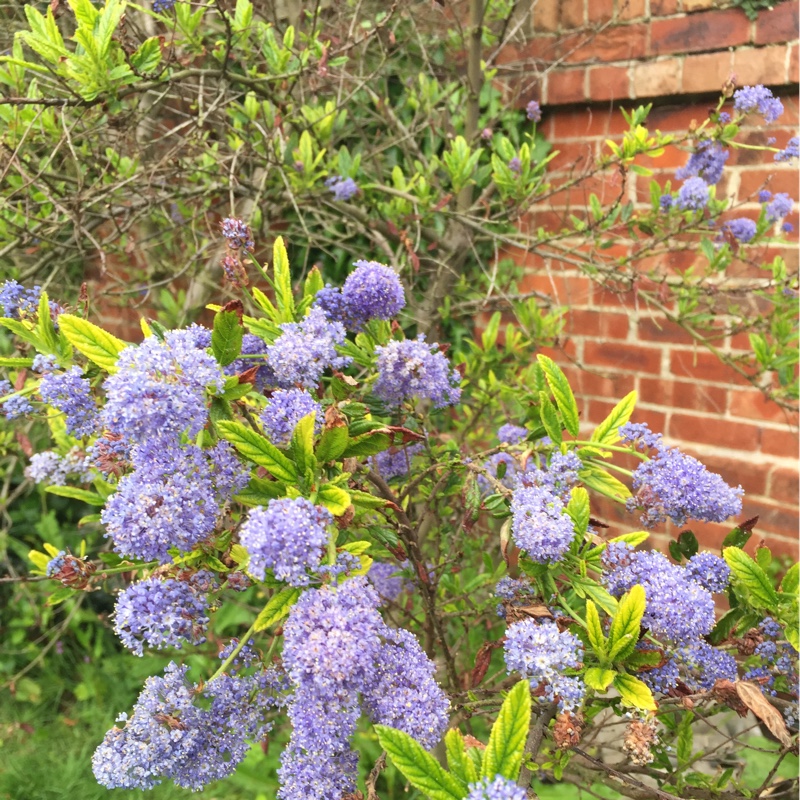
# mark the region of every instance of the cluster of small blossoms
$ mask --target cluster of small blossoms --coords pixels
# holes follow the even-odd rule
[[[659,639],[682,644],[687,644],[710,632],[715,624],[714,601],[710,591],[694,578],[695,572],[673,564],[661,553],[654,551],[635,551],[625,542],[610,542],[603,551],[602,560],[605,569],[604,578],[608,591],[617,598],[636,585],[643,585],[646,597],[646,608],[642,623]],[[708,571],[708,565],[701,565],[700,572],[704,574]],[[720,570],[713,579],[717,584],[721,577]]]
[[[491,477],[498,481],[507,489],[513,489],[517,482],[521,468],[518,461],[512,454],[505,452],[498,452],[485,459],[482,465],[483,469],[487,471]],[[477,484],[482,494],[490,494],[497,491],[495,484],[484,474],[477,474]]]
[[[545,700],[551,702],[557,700],[561,711],[570,711],[580,706],[585,694],[585,687],[580,678],[564,675],[565,670],[581,668],[584,647],[578,638],[568,631],[560,632],[556,623],[549,620],[539,621],[526,619],[508,626],[504,648],[505,660],[508,671],[514,671],[529,679],[533,689],[543,686]]]
[[[240,649],[228,668],[228,672],[233,675],[242,669],[249,668],[260,658],[254,647],[254,640],[250,639]],[[233,638],[218,654],[219,660],[224,662],[234,653],[239,645],[239,638]]]
[[[266,712],[281,705],[282,699],[277,693],[285,688],[279,677],[269,670],[247,677],[222,674],[201,687],[187,681],[188,667],[169,663],[163,677],[155,676],[148,678],[130,717],[123,713],[118,719],[125,726],[112,728],[94,754],[92,761],[94,774],[99,783],[109,788],[150,789],[169,778],[179,786],[197,791],[210,782],[224,778],[232,774],[249,749],[248,742],[261,738],[270,728],[265,719]],[[194,702],[200,696],[207,706],[202,708]]]
[[[773,194],[767,190],[762,190],[759,194],[759,201],[766,204],[766,216],[768,221],[772,222],[776,222],[789,214],[793,207],[793,201],[787,193],[779,193]]]
[[[171,11],[174,7],[176,0],[153,0],[153,11],[157,13],[165,13]]]
[[[293,433],[299,421],[311,413],[315,414],[315,434],[321,430],[323,419],[322,406],[306,390],[293,388],[273,392],[260,416],[267,437],[277,446],[284,447],[289,444]]]
[[[690,558],[685,567],[687,574],[697,583],[710,592],[715,593],[720,593],[725,591],[728,585],[731,572],[726,562],[721,558],[709,552],[700,552]]]
[[[526,105],[526,116],[529,121],[540,122],[542,114],[540,105],[537,101],[533,100]]]
[[[358,193],[359,189],[355,181],[351,177],[333,176],[324,181],[326,186],[333,194],[335,201],[349,201]]]
[[[413,397],[431,399],[435,408],[441,408],[458,403],[461,394],[459,374],[452,368],[437,344],[426,344],[425,335],[421,334],[417,339],[393,340],[384,346],[376,347],[378,377],[374,386],[374,394],[388,405],[396,406]]]
[[[528,432],[526,428],[516,425],[507,422],[498,429],[497,434],[499,441],[506,444],[513,445],[520,444],[526,439]]]
[[[65,586],[77,589],[85,589],[90,579],[96,570],[96,566],[84,558],[78,558],[62,550],[47,563],[45,572],[47,576],[59,581]]]
[[[513,781],[497,774],[494,778],[484,778],[477,782],[468,784],[469,793],[464,800],[525,800],[527,795],[524,789]]]
[[[784,108],[780,100],[774,96],[770,90],[762,85],[746,86],[734,92],[734,109],[742,114],[757,112],[762,115],[766,123],[770,124],[776,121],[783,114]]]
[[[508,609],[527,604],[535,598],[535,589],[526,578],[514,579],[508,576],[505,576],[498,581],[495,587],[494,596],[503,601],[497,605],[496,611],[498,616],[505,619],[508,613]]]
[[[627,501],[628,510],[642,509],[641,522],[649,528],[669,518],[675,525],[683,525],[690,519],[713,522],[722,522],[741,513],[742,487],[732,488],[717,474],[709,472],[703,464],[696,459],[664,445],[661,436],[650,432],[646,425],[628,425],[619,428],[620,435],[625,442],[633,444],[638,448],[644,446],[656,452],[648,461],[640,464],[634,472],[633,485],[636,494]]]
[[[680,209],[684,210],[699,211],[707,205],[709,197],[709,186],[702,178],[695,176],[687,179],[681,187],[678,193],[678,197],[676,203]]]
[[[124,645],[136,655],[143,656],[143,644],[155,649],[180,648],[186,641],[197,646],[205,641],[205,632],[208,621],[208,598],[189,581],[152,577],[133,584],[123,591],[118,597],[114,613],[114,629]]]
[[[717,237],[718,242],[722,240],[727,236],[731,237],[742,243],[748,243],[754,238],[757,232],[757,222],[745,217],[725,221]]]
[[[536,563],[554,563],[560,560],[567,551],[575,535],[571,518],[566,514],[564,502],[548,483],[538,484],[534,478],[528,482],[529,472],[519,482],[513,494],[511,503],[512,521],[512,532],[515,542],[520,549],[526,552],[529,558]]]
[[[81,367],[73,366],[69,371],[62,373],[47,372],[41,379],[39,390],[42,400],[64,414],[67,432],[77,437],[88,436],[95,432],[98,421],[98,412],[91,390],[90,382],[82,376]]]
[[[329,286],[317,293],[315,304],[322,308],[330,319],[341,322],[348,330],[359,331],[372,319],[390,320],[405,307],[405,296],[403,288],[395,271],[386,265],[376,262],[360,260],[355,262],[356,269],[347,278],[340,291]]]
[[[253,368],[258,368],[253,379],[255,387],[258,391],[263,391],[270,383],[274,383],[271,371],[266,364],[266,354],[267,344],[259,337],[253,334],[244,333],[241,348],[241,357],[222,368],[224,375],[231,376],[243,373]],[[204,326],[194,324],[185,329],[192,332],[195,345],[198,349],[204,350],[211,347],[212,331]],[[254,358],[245,358],[245,356],[264,356],[260,359]]]
[[[519,486],[530,486],[534,485],[544,488],[558,497],[564,502],[568,502],[571,489],[579,482],[579,471],[584,467],[581,459],[572,451],[565,453],[556,451],[551,454],[549,464],[544,468],[538,468],[531,462],[525,472],[519,476]]]
[[[786,148],[775,154],[774,159],[777,162],[789,161],[793,159],[800,158],[800,137],[795,137],[790,138]]]
[[[767,617],[758,625],[758,630],[763,640],[755,646],[754,655],[758,660],[757,665],[751,666],[744,676],[744,680],[758,680],[765,692],[776,694],[775,682],[779,677],[786,681],[785,689],[797,698],[798,694],[798,652],[786,641],[781,641],[783,634],[781,627],[773,618]],[[790,710],[795,717],[798,711],[796,705]]]
[[[92,480],[91,461],[80,448],[74,447],[64,455],[62,455],[54,451],[45,451],[31,455],[30,463],[25,469],[24,475],[38,484],[42,483],[57,486],[67,485],[70,476],[82,484]]]
[[[393,448],[383,451],[370,459],[371,464],[386,481],[399,477],[404,477],[409,474],[411,461],[414,456],[424,451],[424,445],[419,442],[402,448]]]
[[[18,319],[22,316],[28,316],[36,312],[41,294],[41,287],[35,286],[31,289],[27,289],[15,280],[7,280],[0,287],[0,316],[8,318]]]
[[[691,691],[712,690],[718,680],[736,681],[737,677],[737,662],[732,655],[707,643],[704,639],[698,639],[670,650],[668,659],[656,668],[642,672],[640,676],[652,691],[667,694],[681,683]]]
[[[242,220],[235,218],[225,218],[222,223],[222,235],[226,241],[226,253],[221,262],[225,276],[232,285],[242,287],[248,285],[248,279],[245,267],[242,261],[242,256],[253,252],[255,243],[248,225]]]
[[[8,396],[0,404],[0,410],[8,420],[12,420],[33,412],[34,408],[26,396],[20,395]],[[14,388],[8,380],[4,379],[0,379],[0,398],[4,398],[14,392]]]
[[[284,800],[336,800],[355,789],[357,754],[352,751],[350,742],[359,717],[359,694],[374,723],[393,725],[419,740],[428,749],[438,742],[447,724],[448,701],[433,679],[434,668],[411,633],[388,629],[376,610],[381,599],[364,577],[356,577],[336,586],[328,585],[304,592],[291,611],[284,629],[284,664],[295,690],[288,710],[293,729],[291,740],[281,756],[279,799]]]
[[[722,176],[724,166],[730,154],[728,150],[724,148],[714,140],[707,139],[699,142],[695,150],[690,157],[686,165],[676,171],[676,179],[683,180],[695,176],[700,178],[708,186],[718,183]]]
[[[250,555],[248,570],[256,578],[263,580],[267,570],[271,570],[276,578],[287,582],[293,586],[307,586],[310,581],[308,570],[315,571],[319,566],[329,537],[326,528],[334,521],[328,509],[315,505],[304,497],[272,499],[266,507],[254,507],[240,530],[240,541]]]
[[[402,573],[402,567],[391,563],[374,561],[367,574],[367,578],[382,599],[391,602],[395,602],[402,592],[410,588],[411,584]]]
[[[275,342],[266,348],[268,365],[272,371],[275,383],[282,388],[290,388],[298,384],[308,389],[314,389],[325,370],[330,367],[336,369],[346,367],[350,362],[351,358],[339,356],[335,346],[344,343],[346,335],[345,328],[340,322],[330,321],[324,311],[318,307],[313,307],[300,323],[284,323],[279,326],[282,332]]]
[[[52,355],[37,354],[33,359],[32,370],[37,373],[44,374],[56,371],[58,368],[58,363],[56,358]]]

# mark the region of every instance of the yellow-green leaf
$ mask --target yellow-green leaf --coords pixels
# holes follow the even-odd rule
[[[616,671],[609,669],[605,669],[597,667],[592,667],[586,670],[584,677],[584,681],[587,687],[599,692],[604,692],[608,687],[617,675]]]
[[[545,355],[539,354],[537,359],[545,375],[549,388],[555,399],[562,416],[564,424],[569,433],[578,437],[579,429],[579,414],[574,395],[567,379],[560,367],[551,359]]]
[[[579,478],[587,487],[596,491],[618,502],[623,502],[631,496],[631,493],[627,486],[611,475],[605,470],[594,465],[589,464],[579,471]]]
[[[620,599],[617,612],[613,618],[608,637],[609,655],[611,659],[623,659],[626,655],[634,650],[639,637],[641,622],[646,606],[646,598],[644,588],[640,585],[636,585]]]
[[[294,300],[292,292],[290,268],[286,249],[283,238],[279,236],[275,241],[273,251],[273,267],[277,308],[282,322],[289,322],[294,320]]]
[[[223,420],[216,423],[217,428],[223,438],[232,443],[239,453],[256,464],[264,467],[277,478],[288,483],[295,483],[297,479],[297,472],[294,464],[277,448],[263,436],[237,422]]]
[[[340,516],[344,514],[351,505],[351,498],[349,493],[340,487],[328,483],[320,487],[317,494],[317,499],[323,505],[335,516]]]
[[[128,345],[108,332],[88,321],[69,314],[61,314],[58,321],[60,330],[73,347],[98,366],[110,373],[116,372],[116,365],[119,355]]]
[[[451,772],[459,779],[468,784],[478,781],[478,771],[473,761],[467,756],[464,739],[459,730],[452,727],[445,735],[444,740],[448,766]]]
[[[528,680],[522,680],[513,687],[505,699],[490,734],[489,742],[483,756],[481,773],[482,777],[494,778],[498,773],[510,780],[517,780],[524,753],[524,747],[529,728],[531,711],[530,684]]]
[[[275,624],[287,616],[292,606],[297,600],[301,593],[301,589],[292,587],[288,587],[280,590],[271,598],[256,618],[255,625],[255,631],[259,632]]]
[[[607,651],[605,638],[596,605],[592,600],[587,600],[586,607],[586,614],[587,632],[590,643],[597,654],[602,658],[606,656]]]
[[[775,608],[778,602],[778,595],[765,572],[754,560],[741,549],[734,547],[728,547],[723,550],[723,557],[732,571],[734,583],[745,590],[752,603],[758,607],[769,610]]]
[[[636,391],[632,391],[621,400],[617,404],[603,421],[597,427],[591,437],[591,441],[609,445],[615,444],[620,438],[618,428],[628,422],[637,402],[638,396]]]
[[[639,679],[633,676],[625,674],[619,674],[613,679],[613,684],[619,693],[624,703],[639,709],[651,711],[658,710],[651,691],[647,685]]]

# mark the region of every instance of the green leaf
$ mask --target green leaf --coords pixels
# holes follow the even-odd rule
[[[577,437],[579,433],[579,411],[572,390],[566,377],[558,365],[552,359],[539,353],[537,359],[543,370],[550,390],[554,397],[560,411],[566,428],[570,434]]]
[[[376,509],[386,507],[387,501],[366,492],[358,490],[349,489],[352,504],[357,508]]]
[[[33,362],[33,358],[15,357],[0,357],[0,367],[11,368],[28,368],[32,366]]]
[[[606,657],[607,651],[606,642],[596,605],[592,600],[587,600],[586,609],[587,634],[591,645],[597,655],[602,658]]]
[[[603,587],[593,582],[587,581],[581,585],[587,597],[589,597],[601,608],[612,617],[617,612],[618,606],[617,600]]]
[[[695,555],[698,552],[699,546],[698,540],[693,532],[689,530],[684,530],[679,535],[677,542],[679,548],[682,554],[688,559]]]
[[[48,597],[46,604],[48,606],[55,606],[65,601],[78,593],[76,589],[69,587],[61,587]]]
[[[788,642],[796,651],[800,650],[800,629],[795,619],[791,622],[786,624],[785,627],[784,632]]]
[[[566,509],[567,513],[573,521],[576,530],[580,537],[587,532],[590,515],[590,505],[588,492],[582,487],[576,487],[571,490],[571,497]]]
[[[621,659],[634,650],[639,637],[642,617],[645,611],[646,601],[644,588],[640,585],[636,585],[620,599],[616,615],[614,615],[609,632],[609,656],[612,660]]]
[[[332,461],[338,460],[342,455],[347,447],[349,437],[347,427],[344,425],[341,426],[331,427],[324,429],[315,453],[317,461],[322,464]]]
[[[36,330],[40,339],[46,346],[48,352],[54,354],[58,351],[58,337],[53,323],[49,306],[49,299],[46,292],[42,292],[40,298],[38,308],[38,324]]]
[[[778,596],[768,577],[758,564],[738,547],[728,547],[723,550],[723,557],[732,571],[734,582],[738,587],[744,588],[754,605],[767,610],[774,609],[778,602]]]
[[[287,616],[292,606],[297,600],[301,593],[301,589],[293,587],[289,587],[280,590],[270,599],[266,605],[258,615],[255,621],[255,631],[259,632],[264,630],[275,624]]]
[[[630,532],[613,538],[608,541],[613,542],[624,542],[629,544],[633,547],[635,547],[647,540],[650,535],[648,531],[638,531],[634,532]]]
[[[686,711],[683,716],[677,728],[677,745],[676,752],[679,768],[689,763],[692,759],[693,739],[692,721],[694,716],[692,711]]]
[[[304,474],[308,469],[313,471],[316,466],[316,460],[314,454],[314,427],[316,419],[316,412],[312,411],[298,422],[293,433],[291,444],[291,453],[300,473]]]
[[[288,483],[297,483],[297,472],[295,466],[283,453],[264,437],[240,423],[229,421],[220,421],[215,424],[221,436],[232,444],[240,454],[254,463],[265,468],[275,477]]]
[[[69,486],[48,486],[45,490],[47,493],[78,500],[93,506],[101,507],[105,505],[106,500],[93,492]]]
[[[232,311],[220,311],[215,315],[211,343],[212,351],[216,359],[221,366],[226,366],[230,364],[240,355],[244,331],[237,314]]]
[[[717,645],[726,640],[733,632],[738,623],[745,614],[745,610],[741,608],[736,608],[728,611],[717,621],[709,637],[711,644]]]
[[[383,433],[372,433],[354,438],[349,440],[347,447],[341,455],[342,458],[346,458],[372,455],[381,452],[389,447],[391,443],[390,437]]]
[[[589,488],[594,490],[618,502],[623,502],[632,495],[627,486],[611,475],[605,470],[594,465],[585,465],[583,469],[579,471],[580,480]]]
[[[138,72],[143,73],[151,73],[156,69],[161,60],[161,49],[158,36],[147,38],[130,57],[131,66]]]
[[[463,736],[457,728],[451,728],[445,735],[444,740],[448,766],[455,777],[467,784],[478,781],[478,772],[473,762],[467,755]]]
[[[618,674],[613,681],[613,685],[619,692],[623,702],[636,708],[644,710],[655,711],[657,707],[651,691],[647,685],[639,679],[631,675],[623,674]]]
[[[271,499],[285,496],[286,490],[284,484],[278,481],[270,481],[252,476],[247,486],[233,498],[238,502],[250,506],[258,506],[267,505]]]
[[[628,422],[637,402],[638,396],[636,391],[632,391],[621,400],[612,410],[606,418],[600,423],[592,434],[591,441],[608,445],[612,445],[621,439],[618,432],[619,427]]]
[[[317,496],[318,501],[323,505],[335,516],[340,516],[344,514],[351,504],[351,495],[343,489],[330,483],[321,486],[318,491]]]
[[[303,294],[305,298],[315,298],[317,293],[324,288],[324,280],[320,271],[315,265],[309,272],[305,281]]]
[[[443,769],[433,756],[423,749],[421,745],[406,733],[381,725],[376,725],[375,729],[380,745],[387,753],[395,765],[412,786],[432,800],[462,800],[468,792],[466,784]]]
[[[283,238],[279,236],[275,241],[273,249],[273,267],[277,308],[282,322],[293,322],[295,310],[291,282],[291,276],[287,253]]]
[[[752,536],[752,531],[737,527],[727,534],[722,543],[722,548],[731,547],[743,548]]]
[[[59,327],[61,331],[73,347],[98,366],[110,373],[116,372],[116,365],[119,355],[128,345],[111,334],[88,321],[69,314],[60,314],[59,319]]]
[[[518,776],[524,754],[524,747],[530,723],[531,710],[530,685],[529,680],[522,680],[513,687],[505,699],[490,734],[489,742],[483,754],[481,776],[491,778],[498,774],[515,781]]]
[[[584,681],[587,687],[599,692],[604,692],[618,674],[615,670],[605,669],[598,667],[592,667],[586,670],[584,677]]]
[[[541,421],[547,433],[556,445],[560,445],[563,439],[562,434],[562,427],[555,407],[545,392],[540,392],[539,398],[539,409]]]
[[[22,321],[10,318],[2,317],[0,320],[0,325],[2,325],[12,332],[17,337],[33,345],[37,350],[41,350],[45,349],[38,335],[31,329],[30,324]]]
[[[796,595],[798,592],[798,580],[800,576],[800,563],[796,563],[788,569],[781,582],[780,586],[780,590],[788,594]]]

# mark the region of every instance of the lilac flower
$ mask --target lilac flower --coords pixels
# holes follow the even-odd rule
[[[789,161],[791,159],[800,157],[800,137],[791,137],[785,149],[775,154],[774,159],[777,162]]]
[[[675,172],[676,179],[683,180],[692,176],[699,176],[707,185],[714,185],[719,181],[722,175],[725,163],[729,157],[730,153],[714,140],[706,139],[699,142],[695,150],[691,155],[686,165]]]
[[[785,233],[789,233],[793,232],[794,228],[794,227],[791,223],[785,222],[781,225],[781,230]]]
[[[154,437],[178,436],[185,432],[192,440],[205,425],[208,417],[206,393],[218,394],[224,389],[224,377],[215,359],[196,346],[196,330],[189,329],[167,331],[163,342],[154,336],[148,337],[138,346],[131,346],[122,351],[117,362],[118,371],[107,378],[104,385],[107,401],[102,413],[103,424],[110,431],[134,442],[142,442]]]
[[[469,793],[464,800],[525,800],[527,795],[525,790],[514,782],[498,774],[493,779],[484,778],[477,782],[468,784]]]
[[[332,524],[333,518],[327,509],[313,504],[304,497],[272,499],[267,506],[252,508],[240,531],[240,541],[250,554],[249,572],[259,580],[264,580],[267,570],[271,570],[277,579],[288,582],[291,586],[306,586],[310,581],[307,571],[317,569],[328,541],[327,525]]]
[[[372,261],[360,260],[355,262],[356,269],[347,278],[342,288],[342,297],[346,308],[347,318],[346,327],[358,331],[371,319],[388,320],[397,315],[405,305],[405,297],[403,288],[395,271],[386,265]]]
[[[628,511],[643,508],[642,523],[649,528],[669,518],[677,525],[683,525],[689,519],[713,522],[723,522],[730,517],[741,513],[742,489],[729,487],[719,475],[709,472],[698,460],[675,449],[664,446],[662,436],[647,432],[645,444],[655,450],[655,454],[649,461],[641,463],[634,472],[633,485],[636,494],[627,501]]]
[[[548,701],[559,700],[559,709],[569,711],[580,705],[584,690],[579,680],[565,675],[565,669],[580,669],[584,647],[576,636],[566,631],[560,632],[556,623],[549,620],[541,621],[526,619],[508,626],[504,648],[506,665],[509,672],[514,671],[529,679],[533,689],[544,683],[544,698]]]
[[[533,461],[529,462],[525,471],[519,475],[518,486],[538,486],[555,495],[565,503],[568,502],[571,489],[579,482],[579,472],[583,467],[583,463],[576,453],[571,451],[565,454],[555,450],[550,457],[550,463],[543,469],[536,467]]]
[[[61,550],[47,563],[45,573],[47,577],[52,577],[56,574],[61,571],[65,564],[67,559],[67,554],[65,550]]]
[[[728,233],[741,243],[749,243],[755,236],[757,232],[757,226],[755,222],[748,218],[739,218],[728,221],[724,224],[722,230]]]
[[[689,576],[702,587],[713,593],[722,593],[727,588],[730,576],[730,569],[723,559],[709,552],[701,552],[691,557],[687,563],[686,570]]]
[[[664,664],[643,672],[638,675],[653,692],[658,692],[662,694],[666,694],[672,689],[676,687],[681,677],[680,663],[674,658],[669,658]]]
[[[481,132],[481,137],[485,142],[491,139],[493,135],[492,129],[486,126]]]
[[[775,122],[783,113],[784,108],[780,100],[774,96],[770,90],[762,85],[746,86],[734,92],[734,109],[741,113],[746,114],[756,111],[762,115],[766,123]]]
[[[12,395],[0,402],[0,410],[9,421],[33,412],[34,408],[26,396],[12,394],[13,388],[10,382],[4,379],[0,379],[0,398],[7,395]]]
[[[573,522],[566,514],[563,501],[544,486],[522,486],[517,487],[513,495],[511,506],[512,516],[512,534],[517,545],[536,563],[554,563],[560,560],[568,550],[574,536]]]
[[[176,0],[153,0],[153,11],[157,13],[166,13],[172,10],[174,7]]]
[[[327,368],[341,368],[348,365],[351,359],[339,356],[335,346],[343,343],[346,335],[345,330],[341,323],[328,320],[324,311],[318,307],[313,307],[305,318],[299,323],[283,323],[280,327],[282,334],[273,344],[267,347],[267,360],[279,387],[288,389],[298,383],[308,389],[314,388]]]
[[[726,125],[731,122],[731,115],[727,112],[720,112],[718,116],[718,123],[722,125]]]
[[[32,369],[33,371],[41,374],[52,373],[58,369],[58,362],[54,355],[47,355],[37,354],[33,360]]]
[[[31,456],[30,464],[25,470],[25,476],[37,483],[59,486],[67,485],[70,476],[82,483],[88,482],[93,478],[90,469],[90,463],[83,451],[76,447],[63,456],[51,450],[38,453]]]
[[[386,345],[376,347],[378,377],[374,387],[374,394],[389,405],[396,406],[413,397],[427,398],[438,408],[456,404],[460,400],[459,374],[452,369],[437,344],[427,344],[423,333],[417,339],[393,340]]]
[[[498,430],[497,435],[500,442],[513,445],[522,443],[526,439],[528,432],[526,428],[516,425],[508,423],[501,426]]]
[[[251,639],[244,644],[228,668],[229,674],[236,674],[241,668],[249,668],[260,658],[254,647],[254,640]],[[229,658],[239,645],[239,638],[233,638],[218,654],[219,660],[224,662]]]
[[[528,120],[535,122],[539,122],[541,119],[541,110],[540,105],[537,101],[533,100],[527,104],[526,109],[526,115]]]
[[[516,484],[521,469],[516,459],[508,452],[499,452],[490,456],[483,462],[482,467],[486,470],[507,489],[513,489]],[[489,495],[497,491],[496,486],[483,474],[478,474],[477,483],[481,494]],[[501,465],[505,465],[502,477],[500,477]]]
[[[689,177],[681,187],[678,193],[677,203],[678,207],[684,210],[692,210],[696,211],[702,209],[707,205],[709,197],[709,187],[701,177]]]
[[[514,156],[508,163],[508,167],[512,173],[519,174],[521,171],[521,162],[518,156]]]
[[[74,366],[68,372],[60,374],[46,373],[41,380],[39,390],[42,400],[63,413],[66,418],[66,426],[68,433],[78,437],[91,435],[95,431],[98,420],[97,408],[91,392],[90,382],[82,376],[82,368]]]
[[[404,477],[409,473],[411,461],[414,456],[424,451],[424,445],[419,442],[402,448],[394,448],[379,453],[371,459],[372,465],[386,481],[399,477]]]
[[[307,391],[300,389],[289,389],[274,391],[260,417],[268,437],[276,446],[283,447],[287,446],[298,423],[306,416],[313,413],[315,417],[314,429],[316,434],[321,430],[323,419],[322,407]]]
[[[666,213],[673,207],[675,200],[671,194],[665,194],[660,197],[659,201],[659,205],[660,211]]]
[[[411,587],[410,582],[403,576],[401,567],[391,563],[374,561],[367,574],[368,579],[383,600],[395,601],[401,593]]]
[[[325,183],[326,187],[333,193],[335,201],[348,201],[354,197],[358,192],[359,188],[355,181],[351,177],[334,176],[327,179]]]
[[[513,579],[506,575],[498,581],[494,591],[494,596],[503,601],[497,605],[496,611],[498,616],[505,619],[507,615],[507,607],[516,607],[529,603],[536,597],[536,591],[527,578]]]
[[[793,202],[790,196],[786,193],[777,193],[767,207],[767,218],[770,222],[774,222],[788,215],[791,211],[793,206]]]
[[[712,646],[702,639],[698,640],[680,649],[677,655],[678,660],[684,667],[686,671],[683,676],[683,681],[691,691],[712,690],[717,680],[735,681],[737,677],[737,664],[735,659],[731,654]]]
[[[21,315],[30,316],[36,312],[41,294],[41,287],[35,285],[30,291],[14,280],[7,280],[0,287],[0,315],[8,318],[19,319]]]
[[[349,322],[349,314],[345,300],[340,289],[328,284],[325,287],[317,292],[314,303],[314,307],[318,307],[322,309],[329,320],[339,322],[346,327]]]
[[[197,646],[205,641],[205,629],[209,620],[207,613],[208,601],[206,596],[198,592],[187,582],[170,579],[149,578],[131,585],[118,596],[114,614],[114,629],[124,645],[138,656],[143,656],[143,643],[157,650],[171,647],[180,648],[185,641]]]
[[[237,250],[242,250],[246,252],[252,252],[255,244],[249,227],[243,220],[235,218],[225,218],[222,223],[222,235],[227,241],[228,247]]]
[[[759,202],[763,203],[767,203],[771,200],[773,195],[770,191],[764,189],[759,191],[758,198]]]

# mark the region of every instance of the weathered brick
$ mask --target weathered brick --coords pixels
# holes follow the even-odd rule
[[[732,54],[728,51],[719,51],[719,52],[697,55],[690,55],[685,58],[683,66],[683,90],[686,93],[719,92],[732,73]]]
[[[559,8],[560,4],[551,0],[535,0],[532,14],[534,32],[554,32],[558,30],[559,24]]]
[[[693,339],[683,328],[663,318],[643,317],[637,322],[637,335],[640,340],[651,342],[660,342],[666,344],[680,344],[693,345]]]
[[[675,58],[669,58],[664,60],[639,63],[634,66],[632,81],[633,93],[636,98],[645,98],[679,94],[681,90],[682,60]]]
[[[785,192],[793,196],[797,190],[797,175],[796,168],[783,169],[777,165],[767,165],[763,168],[747,169],[739,170],[740,183],[738,193],[738,199],[742,201],[749,198],[757,197],[758,193],[763,187],[774,193]]]
[[[718,0],[682,0],[682,10],[688,13],[692,13],[717,7],[719,5]]]
[[[621,114],[615,113],[609,113],[605,110],[585,109],[576,109],[560,111],[548,116],[552,124],[549,134],[552,140],[572,139],[577,138],[585,141],[587,137],[605,137],[621,133],[629,128]]]
[[[739,85],[747,85],[762,84],[771,86],[785,84],[787,75],[787,45],[775,45],[755,50],[747,47],[734,52],[734,69]]]
[[[706,416],[698,416],[686,413],[674,412],[670,418],[667,432],[670,437],[692,443],[705,444],[745,451],[756,451],[759,445],[760,431],[758,423],[748,424]]]
[[[797,84],[800,80],[800,46],[796,43],[790,46],[790,54],[787,78],[789,83]]]
[[[678,0],[650,0],[650,12],[653,17],[669,16],[678,13]]]
[[[729,409],[732,416],[753,420],[760,420],[771,421],[784,424],[788,427],[792,426],[797,427],[797,414],[786,410],[773,401],[766,398],[764,394],[755,388],[748,390],[731,391]]]
[[[797,433],[766,428],[762,431],[761,440],[761,452],[767,455],[773,455],[791,458],[797,458],[799,449]]]
[[[603,366],[616,369],[654,374],[659,374],[661,370],[661,348],[647,347],[618,342],[598,342],[587,340],[584,345],[584,360],[587,365]]]
[[[628,20],[639,19],[645,17],[647,13],[647,5],[646,0],[618,0],[617,5],[617,17],[621,20]]]
[[[557,270],[553,270],[549,273],[525,274],[519,282],[520,291],[537,291],[555,298],[556,302],[561,305],[584,304],[590,295],[590,282],[588,278],[581,276],[573,276],[565,275]]]
[[[754,530],[754,535],[751,540],[757,542],[763,537],[774,554],[781,548],[781,552],[786,552],[783,548],[785,544],[793,545],[796,558],[798,526],[798,520],[797,509],[745,497],[743,503],[743,511],[742,518],[746,519],[756,515],[760,518]],[[754,542],[750,547],[756,547]]]
[[[560,22],[562,29],[571,30],[583,27],[585,23],[586,17],[585,0],[569,0],[566,2],[559,2],[560,18]]]
[[[743,11],[736,9],[718,11],[714,10],[675,18],[653,20],[651,24],[650,55],[660,55],[699,52],[738,46],[747,43],[750,37],[750,23]]]
[[[672,375],[686,377],[711,383],[723,384],[734,383],[738,385],[749,385],[749,382],[730,367],[724,364],[714,355],[709,352],[679,349],[673,349],[670,354],[670,367]]]
[[[585,33],[572,37],[565,38],[561,43],[562,53],[568,62],[589,62],[606,64],[617,61],[623,61],[645,57],[647,50],[647,25],[640,23],[609,26],[596,33]]]
[[[772,9],[760,11],[756,22],[755,43],[760,45],[786,42],[797,38],[798,30],[800,23],[797,2],[784,2],[776,5]]]
[[[780,502],[789,505],[797,506],[800,495],[800,477],[797,469],[792,469],[776,467],[770,472],[769,481],[768,497],[774,502]]]
[[[710,413],[723,414],[725,410],[727,395],[726,389],[722,387],[706,385],[693,382],[672,380],[639,376],[639,392],[640,400],[643,404],[682,408]]]
[[[575,335],[599,337],[605,339],[625,339],[628,334],[630,321],[627,314],[619,314],[581,309],[571,309],[567,321],[567,328],[569,332]]]
[[[596,152],[594,139],[589,141],[561,142],[553,142],[553,148],[559,152],[547,165],[551,173],[580,171],[593,161]]]
[[[585,70],[582,66],[577,68],[561,69],[550,72],[547,76],[545,90],[545,102],[548,106],[575,103],[586,99],[585,84]]]
[[[563,370],[576,397],[590,397],[621,398],[636,388],[637,379],[635,375],[624,373],[583,369],[572,365],[564,365]]]
[[[591,68],[588,72],[589,78],[589,98],[594,102],[605,100],[616,100],[627,99],[630,95],[630,72],[628,67],[600,66]]]
[[[718,474],[731,486],[741,485],[747,495],[764,496],[767,490],[767,469],[753,469],[751,464],[742,459],[723,455],[696,452],[690,446],[684,449],[703,463],[709,470]]]
[[[589,23],[606,22],[612,18],[614,14],[614,0],[589,0],[587,10]]]

